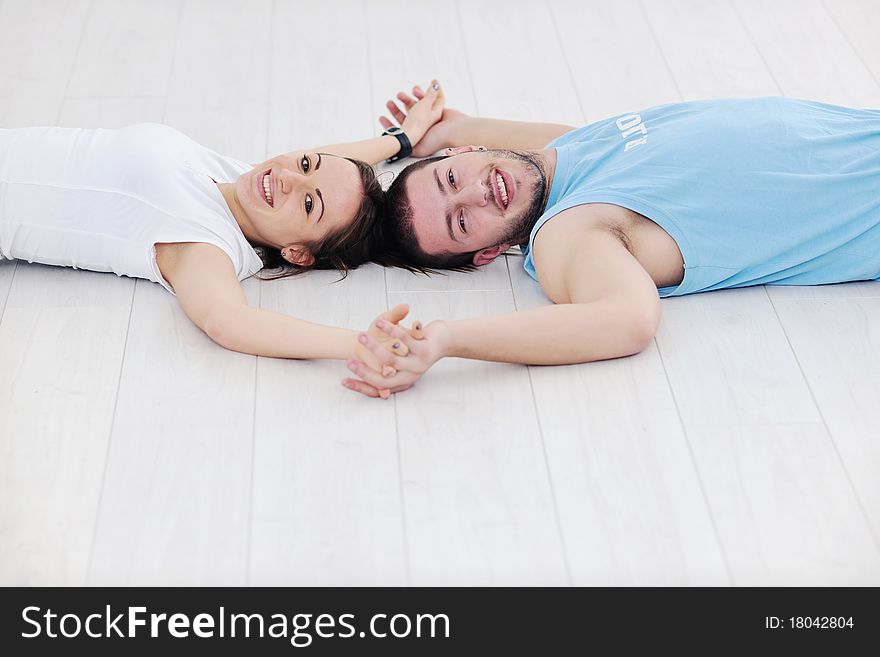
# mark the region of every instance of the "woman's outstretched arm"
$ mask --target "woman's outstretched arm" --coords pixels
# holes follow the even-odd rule
[[[429,86],[427,94],[423,94],[421,100],[412,104],[407,115],[401,122],[401,127],[414,148],[428,131],[442,116],[445,100],[443,90],[435,79]],[[317,148],[316,151],[364,161],[370,164],[376,164],[397,155],[400,149],[400,143],[395,136],[386,135],[355,142],[330,145]]]
[[[357,331],[312,323],[279,313],[249,306],[228,255],[216,246],[204,243],[181,243],[164,250],[160,268],[163,275],[173,288],[186,315],[214,341],[227,349],[258,356],[305,359],[348,359],[370,353],[357,341]],[[408,313],[407,306],[399,306],[382,314],[396,324]],[[382,369],[378,359],[371,358],[366,364]]]

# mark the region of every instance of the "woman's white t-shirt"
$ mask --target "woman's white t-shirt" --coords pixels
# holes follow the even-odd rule
[[[43,127],[0,130],[0,257],[106,272],[152,280],[174,292],[157,267],[155,243],[200,242],[214,244],[229,256],[240,281],[262,269],[261,259],[244,236],[215,182],[233,182],[252,167],[241,161],[220,155],[166,125],[144,123],[117,129],[79,129]]]

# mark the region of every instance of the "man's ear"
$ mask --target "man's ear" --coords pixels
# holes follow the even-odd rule
[[[477,266],[482,266],[491,263],[499,255],[505,252],[510,248],[510,243],[497,246],[482,250],[474,254],[473,260],[473,264]]]
[[[480,151],[487,151],[486,147],[482,146],[472,145],[466,146],[445,148],[444,154],[448,156],[467,152]]]
[[[308,248],[302,245],[291,245],[282,249],[281,253],[285,260],[292,264],[303,266],[310,266],[315,262],[315,258],[311,253]]]

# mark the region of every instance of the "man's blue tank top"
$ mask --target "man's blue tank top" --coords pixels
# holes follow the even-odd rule
[[[808,285],[880,278],[880,112],[776,97],[703,101],[669,104],[601,121],[567,133],[547,146],[556,149],[558,159],[547,207],[532,230],[528,244],[522,246],[525,270],[537,280],[531,251],[537,231],[553,216],[576,205],[601,202],[619,205],[646,216],[666,230],[678,245],[684,259],[684,278],[679,285],[658,289],[661,297],[761,284]]]

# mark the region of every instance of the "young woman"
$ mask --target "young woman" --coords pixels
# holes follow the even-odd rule
[[[367,261],[373,234],[384,207],[384,194],[370,165],[396,155],[405,141],[390,134],[359,142],[291,152],[253,166],[205,148],[169,126],[140,124],[114,130],[30,128],[0,130],[0,257],[107,272],[153,280],[177,296],[186,315],[219,344],[229,349],[256,355],[293,358],[347,358],[370,355],[355,339],[358,332],[313,324],[278,313],[249,307],[239,281],[265,268],[283,269],[273,279],[317,268],[347,271]],[[442,115],[444,96],[435,80],[424,99],[413,107],[401,128],[413,146]],[[381,316],[397,322],[405,312],[400,307]]]

